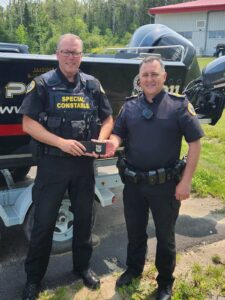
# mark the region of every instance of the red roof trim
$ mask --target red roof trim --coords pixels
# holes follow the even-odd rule
[[[216,3],[210,3],[206,1],[200,1],[194,1],[183,3],[172,5],[151,8],[147,11],[151,14],[163,14],[187,12],[207,11],[220,11],[225,10],[225,1],[220,1]]]
[[[20,124],[12,124],[8,125],[0,125],[0,136],[13,136],[22,135],[26,135],[26,134],[22,129],[22,125]]]
[[[148,10],[149,13],[152,14],[161,14],[178,13],[192,12],[205,11],[218,11],[225,10],[225,5],[219,7],[217,6],[199,7],[192,7],[181,8],[165,9],[159,9],[161,8],[155,9],[153,8]]]

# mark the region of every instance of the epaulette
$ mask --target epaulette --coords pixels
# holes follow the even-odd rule
[[[48,86],[52,87],[60,84],[61,82],[61,80],[57,72],[55,71],[57,70],[52,70],[48,71],[48,72],[41,75],[41,79],[42,77],[43,79]]]
[[[81,72],[79,72],[81,81],[85,87],[86,84],[87,89],[94,92],[105,94],[105,92],[102,86],[98,80],[94,77],[91,75]]]
[[[125,101],[129,101],[134,99],[138,97],[138,94],[134,95],[133,95],[125,98]]]
[[[80,71],[79,73],[81,82],[85,85],[86,85],[86,82],[89,81],[96,81],[96,79],[91,75],[84,73]]]
[[[185,99],[185,95],[176,93],[168,93],[170,96],[181,99]]]

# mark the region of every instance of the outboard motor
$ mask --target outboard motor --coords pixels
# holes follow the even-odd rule
[[[188,40],[173,30],[164,25],[160,24],[149,24],[140,27],[135,31],[128,45],[131,49],[126,51],[130,53],[139,52],[137,53],[143,52],[143,49],[133,51],[131,47],[146,47],[145,52],[149,53],[160,54],[163,60],[169,61],[176,62],[181,60],[184,64],[186,66],[187,72],[184,84],[185,87],[192,79],[200,76],[200,71],[198,63],[196,57],[196,52],[194,47],[192,43]],[[173,47],[167,47],[169,46],[175,46]],[[183,54],[182,51],[182,46],[183,48]],[[179,46],[181,47],[174,47]]]
[[[195,109],[199,119],[209,120],[206,122],[214,126],[222,115],[225,104],[225,58],[224,56],[214,60],[210,63],[204,68],[200,77],[193,81],[189,83],[184,92],[187,96],[189,100],[193,105]]]

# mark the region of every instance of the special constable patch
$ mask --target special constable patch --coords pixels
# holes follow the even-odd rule
[[[33,79],[27,87],[26,94],[30,93],[34,88],[36,84],[34,80]]]
[[[191,115],[195,116],[196,114],[195,110],[192,104],[189,102],[188,105],[188,110]]]

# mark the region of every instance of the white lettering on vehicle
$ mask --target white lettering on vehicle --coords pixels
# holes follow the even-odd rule
[[[172,93],[179,94],[180,92],[180,85],[171,85],[169,86],[165,85],[164,87],[167,92]]]
[[[12,98],[16,95],[20,95],[25,93],[26,91],[27,86],[24,83],[20,82],[9,82],[5,87],[5,97],[8,98]]]
[[[16,106],[12,106],[8,107],[10,106],[6,106],[4,107],[0,106],[0,114],[4,114],[6,113],[11,114],[18,113],[19,111],[19,107]]]

